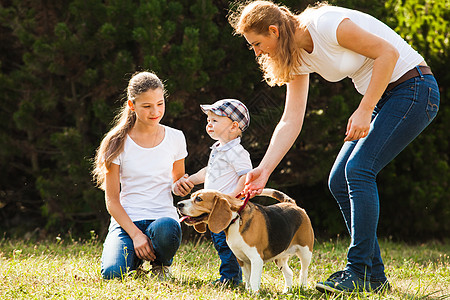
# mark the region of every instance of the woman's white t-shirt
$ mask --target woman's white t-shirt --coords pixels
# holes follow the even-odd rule
[[[367,14],[354,10],[332,6],[323,6],[319,8],[308,10],[301,14],[301,20],[307,24],[307,28],[310,34],[314,44],[313,53],[309,53],[302,48],[301,55],[303,63],[299,70],[295,71],[295,74],[306,74],[315,72],[322,76],[326,80],[333,82],[339,81],[347,77],[351,78],[358,92],[364,95],[367,90],[372,74],[374,60],[349,50],[340,46],[337,40],[337,28],[344,19],[349,19],[363,29],[384,39],[394,46],[398,51],[400,55],[393,72],[390,82],[394,82],[407,72],[423,61],[423,57],[419,54],[394,31],[385,24],[377,19]]]
[[[176,209],[173,204],[173,199],[171,191],[173,180],[172,175],[173,165],[175,161],[185,158],[187,155],[186,142],[185,137],[182,131],[165,126],[163,126],[165,130],[164,138],[160,144],[152,148],[143,148],[137,144],[127,135],[124,146],[124,151],[112,162],[120,166],[120,181],[121,185],[120,198],[120,202],[132,221],[147,220],[153,220],[162,217],[170,217],[178,220],[178,215]],[[111,226],[118,223],[112,217],[111,219]]]

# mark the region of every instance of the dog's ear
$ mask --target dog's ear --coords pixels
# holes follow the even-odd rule
[[[195,230],[200,233],[205,233],[206,231],[206,223],[202,222],[202,223],[195,224],[194,227]]]
[[[208,220],[209,230],[214,233],[218,233],[222,231],[230,224],[232,217],[232,213],[230,205],[228,201],[225,197],[221,196],[216,196],[215,203]]]

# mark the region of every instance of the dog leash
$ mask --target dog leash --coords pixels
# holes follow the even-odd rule
[[[237,212],[238,215],[233,219],[229,225],[229,226],[235,222],[240,216],[240,214],[247,204],[250,198],[250,193],[247,193],[245,197],[244,202]],[[238,198],[242,198],[242,192],[235,197]]]

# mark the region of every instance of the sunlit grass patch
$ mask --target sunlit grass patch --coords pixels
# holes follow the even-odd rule
[[[211,242],[206,239],[195,242],[183,243],[176,255],[172,267],[173,279],[161,283],[150,275],[125,276],[120,280],[102,280],[100,273],[100,259],[102,248],[102,242],[95,239],[88,241],[79,241],[58,239],[34,243],[17,240],[0,240],[0,299],[446,299],[450,299],[450,245],[446,243],[429,243],[421,245],[411,245],[389,241],[380,241],[387,274],[393,290],[384,294],[326,295],[315,290],[314,285],[345,266],[348,239],[336,239],[316,242],[313,258],[309,271],[308,287],[304,288],[299,287],[299,277],[300,262],[298,258],[291,258],[289,265],[294,272],[294,287],[288,294],[281,294],[285,282],[282,275],[273,262],[266,264],[262,276],[260,293],[255,295],[246,291],[243,286],[232,288],[212,286],[210,282],[219,277],[219,258]],[[144,268],[150,268],[149,264],[145,263]]]

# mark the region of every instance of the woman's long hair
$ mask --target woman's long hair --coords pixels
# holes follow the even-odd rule
[[[252,32],[262,35],[269,35],[269,25],[274,25],[278,27],[279,33],[279,39],[275,56],[271,57],[265,54],[261,55],[257,58],[263,72],[265,81],[271,86],[279,85],[280,86],[290,81],[298,70],[302,63],[300,49],[296,46],[294,37],[297,28],[307,26],[300,22],[298,16],[294,15],[287,7],[281,5],[277,5],[270,1],[254,1],[237,4],[237,9],[228,15],[228,20],[236,34],[242,35],[246,32]]]
[[[136,122],[136,116],[135,112],[131,110],[128,104],[128,100],[134,102],[139,95],[149,90],[154,90],[159,88],[164,91],[164,86],[162,82],[154,73],[148,72],[140,72],[134,74],[130,80],[127,89],[127,98],[118,114],[113,121],[113,127],[105,136],[96,152],[93,174],[94,180],[97,186],[104,190],[104,185],[106,174],[109,170],[112,162],[123,150],[126,137]]]

